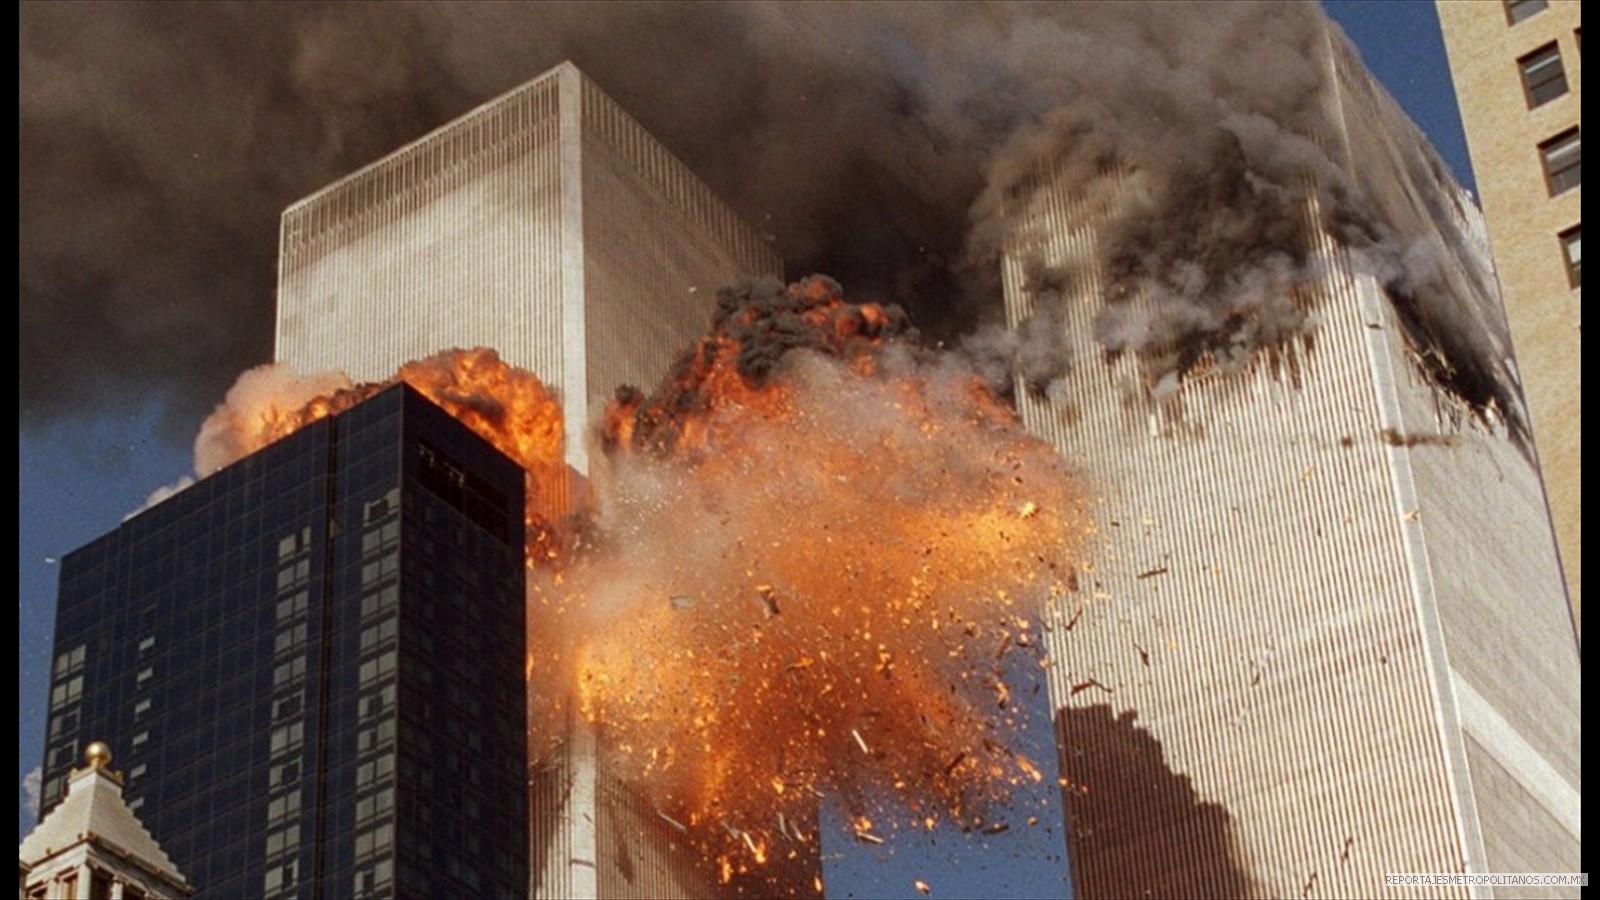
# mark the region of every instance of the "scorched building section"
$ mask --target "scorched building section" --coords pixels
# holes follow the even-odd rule
[[[586,469],[584,441],[590,401],[605,399],[620,384],[652,385],[665,374],[676,353],[702,331],[713,309],[716,289],[744,278],[783,272],[777,252],[605,94],[568,62],[290,206],[282,215],[276,357],[305,373],[341,368],[357,381],[382,381],[404,363],[452,348],[493,347],[511,364],[533,371],[561,394],[568,420],[569,458],[580,471]]]
[[[1008,320],[1058,315],[1075,363],[1060,389],[1018,398],[1025,424],[1096,475],[1100,543],[1079,588],[1048,613],[1077,895],[1240,893],[1279,896],[1358,896],[1384,892],[1385,872],[1577,871],[1580,867],[1580,688],[1576,642],[1477,210],[1437,164],[1418,133],[1335,34],[1324,41],[1324,150],[1350,178],[1339,187],[1389,228],[1336,240],[1320,203],[1336,192],[1306,192],[1300,277],[1291,297],[1299,333],[1242,357],[1199,351],[1181,369],[1155,373],[1141,354],[1107,350],[1105,309],[1117,302],[1161,325],[1161,297],[1111,294],[1100,246],[1138,198],[1139,172],[1109,168],[1092,188],[1071,181],[1049,159],[1012,195],[1003,273]],[[1111,722],[1143,732],[1140,754],[1184,780],[1182,791],[1126,790],[1126,803],[1094,802],[1118,784],[1084,774],[1108,769],[1074,751],[1099,749]],[[1385,266],[1391,248],[1432,255],[1432,300]]]

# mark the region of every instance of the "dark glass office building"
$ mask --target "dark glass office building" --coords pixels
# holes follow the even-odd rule
[[[203,897],[526,896],[528,881],[524,658],[523,471],[415,391],[399,385],[334,418],[320,421],[150,508],[62,561],[45,763],[45,812],[61,800],[67,774],[92,739],[110,741],[127,782],[126,798]]]

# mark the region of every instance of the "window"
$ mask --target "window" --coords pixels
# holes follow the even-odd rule
[[[1581,133],[1579,128],[1572,128],[1540,144],[1539,150],[1550,195],[1554,196],[1581,185]]]
[[[1581,224],[1572,227],[1559,235],[1561,241],[1570,285],[1574,288],[1581,288]]]
[[[78,675],[56,685],[52,690],[51,699],[51,709],[56,709],[67,704],[75,702],[81,697],[83,684],[83,675]]]
[[[1504,4],[1508,25],[1515,25],[1540,12],[1547,8],[1547,0],[1504,0]]]
[[[1537,107],[1564,94],[1569,90],[1558,46],[1554,41],[1517,60],[1529,109]]]
[[[54,676],[59,677],[79,671],[83,669],[86,656],[86,645],[80,645],[68,652],[62,654],[56,658],[54,666]]]

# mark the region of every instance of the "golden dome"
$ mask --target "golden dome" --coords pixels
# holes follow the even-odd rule
[[[107,743],[100,741],[93,741],[85,748],[85,757],[89,767],[99,769],[108,768],[112,758],[111,749]]]

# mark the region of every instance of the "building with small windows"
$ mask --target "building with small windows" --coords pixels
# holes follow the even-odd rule
[[[91,738],[119,749],[125,801],[202,897],[525,896],[528,881],[524,658],[525,604],[523,522],[524,476],[521,468],[403,384],[332,418],[323,419],[193,485],[62,559],[39,834],[73,809],[84,783],[73,769]],[[96,767],[95,791],[112,776]]]
[[[27,900],[180,900],[193,893],[193,889],[122,798],[123,776],[110,768],[111,751],[103,742],[91,742],[85,750],[86,765],[69,773],[66,798],[40,822],[19,847],[19,895]]]
[[[1092,186],[1048,158],[1009,197],[1002,273],[1007,321],[1018,326],[1041,312],[1058,315],[1074,364],[1057,391],[1018,393],[1020,420],[1095,477],[1097,541],[1071,592],[1050,601],[1042,616],[1060,741],[1074,896],[1444,897],[1535,896],[1474,886],[1386,887],[1387,872],[1575,872],[1581,869],[1581,695],[1579,651],[1533,448],[1529,440],[1480,215],[1413,125],[1332,28],[1305,49],[1323,66],[1316,98],[1323,148],[1407,247],[1432,247],[1443,317],[1425,326],[1418,296],[1334,236],[1312,193],[1304,199],[1304,272],[1286,298],[1318,324],[1243,357],[1205,345],[1182,375],[1155,381],[1134,353],[1111,354],[1094,336],[1107,303],[1126,303],[1156,319],[1164,312],[1140,284],[1109,298],[1099,242],[1142,203],[1137,173],[1108,168]],[[1475,407],[1458,377],[1473,372],[1503,400]],[[1522,155],[1543,195],[1533,141]],[[1466,3],[1492,11],[1506,28],[1499,3]]]
[[[1581,616],[1581,12],[1579,0],[1438,0],[1438,11],[1499,280],[1529,407],[1574,616]]]

